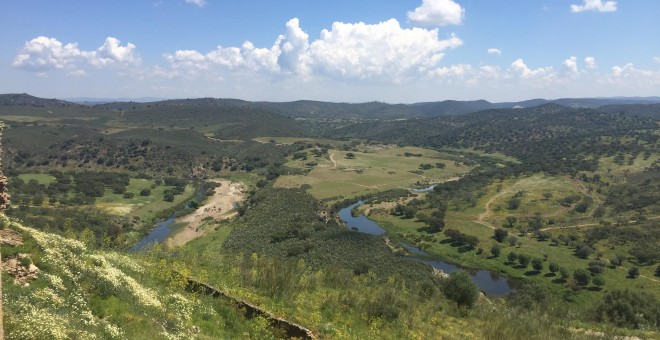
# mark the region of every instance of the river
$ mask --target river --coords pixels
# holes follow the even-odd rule
[[[176,220],[178,214],[190,208],[189,204],[185,204],[182,208],[172,214],[166,219],[162,221],[156,222],[154,228],[138,242],[129,249],[133,252],[142,251],[152,247],[154,243],[161,243],[168,237],[171,232],[175,230],[172,226]],[[206,195],[207,186],[202,183],[196,193],[195,198],[197,202],[201,202],[205,199]]]
[[[464,270],[470,275],[481,291],[490,296],[502,296],[507,294],[514,289],[514,283],[498,273],[484,270],[465,269],[450,263],[438,260],[429,260],[430,254],[412,245],[403,242],[399,244],[415,256],[407,256],[412,260],[423,262],[448,274],[460,270]],[[339,216],[349,229],[360,232],[373,235],[384,235],[387,231],[374,222],[363,215],[355,216],[352,215],[352,210],[365,202],[360,201],[339,211]]]

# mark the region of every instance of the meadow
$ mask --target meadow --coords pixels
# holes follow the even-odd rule
[[[328,149],[326,155],[316,156],[310,152],[306,159],[294,159],[294,156],[290,156],[285,166],[309,171],[303,175],[288,175],[280,176],[275,183],[275,187],[291,188],[306,185],[310,186],[308,192],[318,199],[336,201],[347,198],[371,194],[390,189],[422,187],[457,178],[470,171],[472,167],[456,161],[448,155],[432,150],[414,147],[401,147],[390,145],[376,145],[360,144],[348,150],[336,149]],[[424,163],[426,168],[420,167]],[[306,149],[301,152],[311,151]],[[439,168],[438,163],[443,163]]]

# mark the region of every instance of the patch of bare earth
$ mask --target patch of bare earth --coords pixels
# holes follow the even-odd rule
[[[185,228],[169,237],[166,242],[169,247],[175,247],[183,245],[192,240],[205,235],[212,230],[207,221],[228,219],[235,216],[236,212],[234,208],[235,204],[243,200],[245,188],[241,183],[233,182],[223,179],[214,179],[210,181],[221,185],[216,187],[213,196],[209,197],[204,205],[199,207],[195,212],[177,219],[176,223],[182,223],[186,225]]]
[[[32,262],[28,254],[19,253],[19,254],[2,259],[1,268],[14,278],[17,285],[29,286],[30,282],[38,278],[39,270]],[[19,246],[23,244],[23,240],[20,234],[13,230],[5,229],[0,231],[0,246]]]

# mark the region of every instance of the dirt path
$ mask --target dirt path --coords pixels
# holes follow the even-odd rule
[[[337,167],[337,163],[334,159],[334,153],[331,153],[329,157],[332,163],[333,163],[333,167],[330,169],[336,169]]]
[[[209,232],[208,228],[203,228],[204,221],[211,219],[215,220],[232,218],[236,213],[234,210],[234,204],[243,200],[244,196],[244,186],[240,183],[234,182],[224,179],[214,179],[210,181],[221,184],[215,190],[214,195],[208,198],[207,203],[198,208],[195,212],[177,219],[176,223],[183,223],[188,225],[184,229],[169,237],[166,241],[169,247],[174,247],[182,245]]]
[[[491,225],[484,220],[490,215],[491,211],[490,207],[493,202],[502,196],[511,193],[520,181],[518,181],[505,190],[500,191],[500,192],[493,196],[488,200],[484,206],[485,211],[478,216],[475,222],[488,227],[492,229],[497,229]]]

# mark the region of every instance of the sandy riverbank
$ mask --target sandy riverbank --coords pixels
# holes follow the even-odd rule
[[[175,223],[181,223],[186,225],[184,228],[174,233],[166,239],[167,245],[171,247],[180,246],[211,231],[211,228],[204,223],[211,219],[216,220],[227,219],[232,217],[237,213],[234,209],[234,204],[240,202],[244,199],[244,194],[245,186],[240,183],[231,181],[224,179],[214,179],[209,181],[221,184],[215,188],[213,196],[207,198],[206,203],[191,214],[178,218]]]

